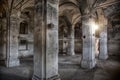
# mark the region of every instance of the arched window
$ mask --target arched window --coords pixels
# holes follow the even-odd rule
[[[26,22],[21,22],[20,25],[20,29],[19,33],[22,34],[28,34],[28,23]]]

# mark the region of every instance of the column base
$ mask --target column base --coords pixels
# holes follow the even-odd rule
[[[104,60],[108,59],[108,55],[103,55],[99,54],[99,59]]]
[[[13,59],[15,60],[6,61],[6,67],[13,67],[21,65],[20,64],[20,63],[19,59]]]
[[[81,67],[87,69],[91,69],[95,67],[96,65],[96,60],[82,60],[81,63]]]
[[[39,76],[33,75],[32,80],[61,80],[59,76],[59,75],[54,76],[50,78],[40,78]]]

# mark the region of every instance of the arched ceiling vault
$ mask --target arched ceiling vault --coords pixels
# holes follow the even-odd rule
[[[104,15],[107,16],[108,20],[109,18],[112,19],[112,16],[119,14],[120,14],[120,9],[119,4],[120,6],[120,0],[59,0],[59,16],[66,16],[66,19],[67,17],[69,23],[74,24],[80,21],[82,20],[80,20],[82,16],[81,15],[81,6],[87,6],[83,3],[85,2],[89,2],[90,3],[86,5],[88,6],[92,6],[95,10],[99,8],[102,8],[104,12]],[[8,7],[11,8],[12,8],[13,12],[14,13],[18,11],[23,11],[27,9],[25,8],[34,7],[34,0],[0,0],[0,18],[4,13],[5,15],[5,12]],[[13,1],[13,5],[11,4]],[[30,10],[29,8],[28,10]]]
[[[59,18],[59,27],[66,26],[67,26],[67,24],[65,20],[61,15]]]
[[[66,16],[71,24],[76,24],[76,23],[81,21],[81,16],[82,18],[81,13],[82,15],[81,10],[82,9],[80,9],[82,5],[83,8],[84,9],[83,5],[84,6],[86,6],[86,4],[83,3],[86,1],[90,2],[89,3],[88,5],[87,3],[88,8],[90,6],[92,6],[92,8],[95,12],[96,10],[101,8],[103,10],[104,14],[103,15],[107,16],[105,17],[109,19],[110,17],[112,20],[112,16],[119,14],[120,14],[120,9],[119,4],[120,6],[120,0],[83,0],[85,1],[81,0],[60,0],[59,5],[59,16]]]
[[[59,16],[66,16],[66,18],[68,18],[69,24],[70,22],[72,26],[73,25],[79,21],[80,21],[80,18],[81,14],[79,8],[79,7],[76,0],[63,0],[65,1],[61,0],[60,0],[59,4],[60,2],[59,7]],[[68,23],[67,22],[67,24],[68,24]]]
[[[119,0],[115,2],[114,1],[114,5],[112,2],[112,5],[110,5],[104,8],[104,10],[103,10],[105,15],[109,21],[110,23],[109,24],[113,25],[113,27],[116,25],[120,25],[120,9],[119,4],[120,6],[120,1]]]

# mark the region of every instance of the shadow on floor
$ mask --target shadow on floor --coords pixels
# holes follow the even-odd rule
[[[17,75],[9,74],[2,74],[4,73],[0,74],[0,80],[31,80],[31,78],[27,78],[18,76]]]

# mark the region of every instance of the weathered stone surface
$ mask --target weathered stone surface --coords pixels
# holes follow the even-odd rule
[[[36,9],[35,16],[35,27],[34,31],[35,29],[34,38],[34,69],[33,80],[57,80],[59,78],[58,73],[58,3],[54,4],[50,2],[52,1],[42,0],[35,0],[36,3],[35,4]],[[58,0],[54,0],[56,1]],[[51,5],[52,4],[54,5]]]
[[[83,23],[82,24],[83,38],[83,46],[82,51],[83,49],[82,53],[83,51],[82,56],[81,67],[84,68],[88,68],[89,69],[94,68],[96,63],[95,58],[95,37],[93,31],[92,33],[92,28],[89,23],[90,19],[88,18],[87,18],[82,21]]]
[[[74,27],[72,25],[69,30],[68,39],[68,43],[67,54],[70,55],[75,55],[74,48]]]
[[[8,39],[7,42],[8,40],[7,49],[7,57],[6,66],[9,67],[18,66],[19,65],[18,52],[18,20],[17,16],[13,14],[13,15],[10,16],[10,28],[7,29],[9,29],[8,32],[8,37],[7,35]]]
[[[108,58],[108,52],[107,39],[108,41],[107,36],[107,26],[105,26],[100,33],[100,50],[99,59],[100,59],[104,60]]]

